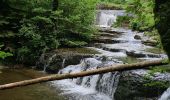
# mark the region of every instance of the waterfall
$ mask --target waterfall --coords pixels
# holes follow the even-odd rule
[[[170,88],[168,88],[167,91],[165,91],[161,97],[160,96],[159,100],[170,100]]]
[[[108,32],[107,36],[106,36],[105,32],[103,32],[104,36],[100,35],[103,37],[105,36],[107,37],[111,37],[112,39],[120,41],[121,42],[115,43],[103,43],[100,48],[91,47],[87,47],[91,49],[97,51],[101,54],[97,54],[92,58],[86,58],[81,60],[80,64],[76,65],[72,65],[66,66],[65,61],[69,59],[63,59],[62,64],[62,69],[58,73],[58,74],[69,73],[74,73],[78,72],[91,70],[96,69],[110,65],[123,64],[123,63],[120,58],[127,58],[127,56],[138,57],[139,55],[139,58],[144,55],[143,59],[144,58],[145,58],[149,59],[149,55],[153,55],[154,54],[145,51],[146,48],[151,48],[151,47],[143,45],[141,40],[138,40],[133,37],[137,34],[136,33],[129,29],[117,28],[110,28],[115,21],[116,23],[117,16],[121,16],[126,14],[123,10],[99,10],[97,14],[96,23],[101,29],[104,29],[108,27],[109,31],[114,32],[112,33]],[[120,73],[118,72],[110,72],[110,73],[94,75],[90,76],[62,80],[56,81],[52,81],[51,83],[54,87],[59,88],[62,90],[62,94],[67,96],[69,100],[114,100],[114,96],[119,83]],[[108,36],[108,34],[114,34],[115,32],[119,32],[115,34],[121,33],[119,35],[112,38],[111,35]],[[53,57],[51,57],[46,65],[49,66],[49,65]],[[166,99],[159,99],[162,100],[168,100]],[[142,34],[144,33],[139,33]],[[129,91],[124,91],[127,92]]]
[[[45,73],[48,66],[49,66],[52,61],[57,55],[55,54],[53,55],[49,58],[44,66],[43,72],[44,71]]]
[[[62,67],[63,69],[65,66],[65,64],[66,58],[63,58]]]
[[[65,91],[64,94],[72,94],[72,97],[74,94],[74,100],[110,100],[114,99],[114,94],[118,84],[119,80],[119,76],[120,76],[118,72],[110,72],[110,73],[98,75],[83,77],[79,78],[69,79],[58,81],[54,81],[51,83],[55,86],[61,86],[64,91]],[[59,74],[66,73],[73,73],[83,71],[91,70],[99,68],[107,65],[116,64],[115,62],[107,62],[103,63],[103,62],[98,60],[94,58],[87,58],[83,60],[82,60],[80,64],[76,65],[72,65],[68,66],[65,68],[60,70],[59,73]],[[75,99],[76,98],[78,99]]]
[[[97,14],[96,23],[98,25],[101,27],[111,27],[112,26],[115,21],[116,23],[117,16],[121,16],[125,13],[124,12],[123,10],[99,10]]]

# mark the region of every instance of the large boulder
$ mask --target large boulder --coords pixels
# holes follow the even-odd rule
[[[170,83],[169,77],[170,79],[170,74],[168,73],[155,73],[151,75],[149,74],[149,70],[146,70],[142,69],[140,70],[126,71],[121,74],[119,82],[117,89],[115,93],[115,100],[125,100],[126,97],[126,100],[157,100],[165,90],[169,87]]]

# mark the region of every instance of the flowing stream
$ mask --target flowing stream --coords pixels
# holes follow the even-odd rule
[[[92,57],[81,59],[80,64],[76,65],[70,65],[65,67],[65,63],[67,58],[64,58],[61,63],[63,68],[58,72],[59,74],[66,73],[71,73],[90,70],[97,69],[105,66],[112,65],[122,64],[127,63],[122,60],[124,58],[133,58],[134,63],[135,62],[143,60],[155,60],[164,58],[168,57],[162,53],[154,53],[146,50],[149,49],[154,49],[154,47],[143,44],[141,39],[135,39],[134,37],[137,35],[144,38],[144,40],[149,38],[144,36],[144,34],[142,33],[131,31],[130,29],[120,28],[111,28],[112,24],[117,21],[116,20],[118,16],[122,16],[126,13],[122,10],[99,10],[97,14],[96,22],[96,26],[100,27],[101,31],[99,34],[101,35],[92,46],[86,48],[97,51],[101,54],[97,54]],[[44,85],[46,84],[41,84],[35,85],[28,87],[15,89],[11,91],[0,92],[0,100],[66,100],[64,99],[75,100],[115,100],[115,93],[118,85],[121,72],[110,72],[110,73],[91,76],[84,77],[80,78],[68,79],[59,81],[55,81],[49,82],[49,86]],[[8,72],[7,70],[2,70],[2,74],[0,71],[0,80],[0,84],[2,84],[24,79],[28,79],[30,78],[23,74],[19,76],[17,72],[13,71]],[[44,66],[44,72],[48,68],[50,64],[57,55],[53,54],[48,60]],[[167,100],[168,97],[167,92],[169,95],[169,88],[162,96],[160,100]],[[41,63],[44,59],[44,55],[41,56]],[[54,90],[61,90],[60,93]],[[22,98],[18,99],[18,95]],[[11,77],[6,79],[6,76]],[[49,88],[52,86],[53,88]]]
[[[96,24],[103,30],[107,30],[111,31],[110,33],[105,31],[101,33],[102,37],[100,37],[104,40],[110,39],[113,43],[96,43],[98,46],[89,47],[87,48],[95,50],[101,53],[99,54],[98,54],[91,58],[86,58],[81,60],[80,64],[76,65],[70,65],[64,68],[59,71],[59,74],[66,73],[71,73],[89,70],[95,69],[109,65],[115,64],[121,64],[125,63],[119,59],[124,58],[126,58],[130,56],[135,57],[136,60],[155,60],[164,58],[167,56],[164,54],[156,54],[146,51],[146,49],[150,49],[155,47],[143,45],[141,40],[134,39],[134,36],[137,34],[141,36],[142,38],[143,34],[143,33],[134,32],[128,29],[120,28],[111,28],[112,23],[116,22],[116,20],[117,16],[121,16],[125,14],[123,10],[100,10],[98,12],[96,20],[97,20]],[[118,72],[110,72],[110,73],[85,77],[81,78],[68,79],[59,81],[54,81],[50,83],[55,87],[59,87],[63,92],[62,94],[67,96],[69,100],[114,100],[114,95],[117,88],[117,86],[119,82],[120,73]],[[112,32],[118,32],[117,36],[115,36]]]

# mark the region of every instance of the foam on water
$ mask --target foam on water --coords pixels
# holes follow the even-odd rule
[[[96,20],[97,23],[96,24],[101,27],[111,27],[114,22],[116,22],[117,16],[121,16],[125,14],[123,13],[126,11],[122,10],[99,10],[97,16],[97,20],[96,18],[97,22]]]
[[[69,79],[58,81],[53,81],[52,84],[54,86],[59,87],[64,91],[63,94],[71,95],[71,97],[74,97],[74,100],[110,100],[114,99],[114,93],[117,87],[119,79],[119,73],[117,72],[114,72],[105,74],[97,75],[96,75],[79,78]],[[71,65],[59,71],[59,74],[64,73],[73,73],[83,71],[91,70],[96,69],[100,67],[108,66],[114,64],[115,64],[115,62],[103,63],[100,61],[94,58],[87,58],[83,60],[82,60],[80,64],[76,65]],[[75,99],[76,98],[78,99]]]
[[[89,48],[97,51],[102,54],[97,54],[100,56],[104,56],[118,58],[123,57],[127,57],[127,55],[123,52],[114,52],[106,51],[98,48],[92,47],[89,47]]]
[[[170,100],[170,88],[168,88],[167,91],[165,91],[161,97],[160,96],[159,100]]]

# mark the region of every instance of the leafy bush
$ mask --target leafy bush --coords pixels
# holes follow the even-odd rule
[[[128,27],[130,23],[130,19],[133,17],[126,15],[128,16],[118,16],[116,20],[116,23],[113,24],[114,27],[125,27],[123,26]]]
[[[131,25],[132,29],[137,30],[143,31],[146,30],[152,30],[154,27],[155,23],[153,10],[154,8],[154,0],[127,0],[127,5],[126,10],[130,13],[134,15],[134,17],[135,18],[131,19]]]
[[[83,0],[85,1],[77,0],[69,0],[71,1],[65,0],[59,1],[59,4],[56,10],[52,9],[51,2],[48,2],[51,0],[47,0],[40,3],[39,1],[35,0],[30,0],[32,1],[19,1],[21,4],[26,2],[25,7],[21,5],[21,10],[25,11],[23,18],[21,18],[20,23],[21,25],[17,34],[16,38],[18,39],[17,43],[16,52],[16,56],[18,61],[23,62],[27,61],[31,58],[34,62],[41,55],[44,50],[52,50],[62,46],[73,47],[81,47],[87,44],[87,43],[91,38],[93,33],[96,31],[93,25],[94,21],[95,10],[97,1],[95,0]],[[13,6],[14,1],[11,1],[9,4]],[[37,1],[39,6],[36,5],[36,1]],[[67,40],[68,41],[63,41],[63,40]]]
[[[64,40],[63,42],[62,40],[62,45],[66,47],[81,47],[88,44],[86,43],[88,42],[83,41],[79,41],[69,40]]]
[[[6,57],[13,56],[13,54],[11,53],[6,52],[2,51],[0,51],[0,59],[5,59]],[[4,45],[0,45],[0,50],[1,48],[1,47]]]

